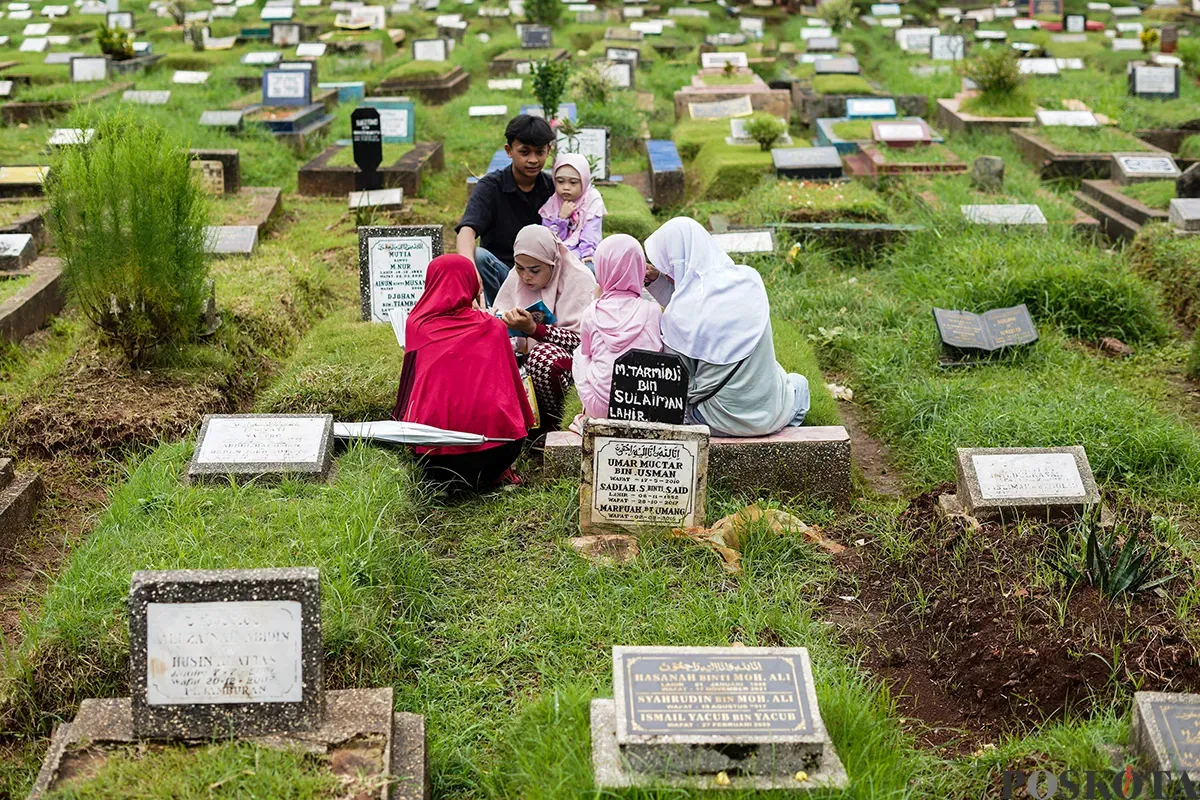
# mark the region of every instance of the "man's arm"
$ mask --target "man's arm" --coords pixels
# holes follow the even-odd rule
[[[458,253],[474,261],[477,236],[488,231],[492,220],[492,204],[499,199],[493,182],[486,176],[477,183],[468,200],[467,205],[457,227],[456,248]]]
[[[474,263],[474,257],[476,245],[476,231],[470,225],[462,227],[458,232],[456,239],[456,249],[457,253],[466,257]]]

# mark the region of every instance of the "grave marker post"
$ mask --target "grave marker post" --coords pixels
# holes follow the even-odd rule
[[[351,113],[353,158],[360,171],[356,177],[356,188],[360,191],[382,189],[382,174],[377,170],[382,161],[382,141],[381,118],[378,110],[368,106],[360,106]]]

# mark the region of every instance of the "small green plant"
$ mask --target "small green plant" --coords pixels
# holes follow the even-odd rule
[[[828,24],[835,32],[851,25],[858,14],[853,0],[827,0],[817,6],[818,16]]]
[[[540,25],[554,26],[562,15],[562,3],[558,0],[526,0],[524,5],[526,18],[529,22]]]
[[[53,159],[47,185],[49,224],[58,247],[68,293],[89,321],[134,364],[144,363],[161,344],[186,340],[194,334],[207,297],[208,258],[205,245],[208,205],[204,190],[193,180],[188,151],[154,120],[125,111],[78,125],[95,131],[90,143],[61,149]]]
[[[531,74],[534,94],[542,108],[546,119],[551,121],[555,118],[560,102],[566,91],[570,72],[569,62],[563,61],[554,61],[547,58],[531,63]]]
[[[727,78],[731,77],[735,74],[736,70],[735,64],[731,61],[726,61],[723,65],[722,69],[724,74]]]
[[[745,130],[759,145],[762,151],[768,151],[777,140],[781,138],[786,131],[786,124],[772,114],[764,112],[759,112],[748,118],[745,124]]]
[[[1077,564],[1078,554],[1065,557],[1050,566],[1065,578],[1069,587],[1081,582],[1089,584],[1110,600],[1115,600],[1124,595],[1135,595],[1165,583],[1173,578],[1173,574],[1151,579],[1165,559],[1165,553],[1150,558],[1150,548],[1140,543],[1135,531],[1122,527],[1125,537],[1125,545],[1119,546],[1117,525],[1105,537],[1101,530],[1099,507],[1087,512],[1077,528],[1083,550],[1083,564]]]
[[[132,32],[117,28],[111,28],[101,23],[97,32],[97,42],[103,54],[111,56],[115,60],[125,60],[133,58],[134,54]]]
[[[1157,29],[1153,28],[1146,28],[1138,35],[1142,46],[1143,53],[1148,54],[1152,52],[1159,42],[1159,33]]]
[[[963,71],[965,76],[976,84],[981,94],[999,96],[1012,94],[1022,88],[1026,79],[1021,73],[1015,52],[1007,48],[989,48],[978,50],[976,56],[964,63]]]
[[[1200,334],[1194,334],[1186,369],[1187,375],[1190,379],[1200,381]]]
[[[611,95],[614,91],[614,87],[610,79],[606,76],[605,69],[607,62],[601,62],[576,71],[572,77],[571,82],[575,94],[583,103],[602,105],[608,102]]]

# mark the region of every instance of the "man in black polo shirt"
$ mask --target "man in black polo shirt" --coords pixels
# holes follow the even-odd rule
[[[542,171],[556,136],[546,120],[528,115],[517,115],[508,124],[505,132],[506,142],[505,151],[512,159],[511,166],[487,174],[476,183],[457,228],[456,252],[473,260],[481,277],[488,306],[492,304],[514,263],[513,247],[517,233],[525,226],[541,224],[539,210],[554,193],[553,179]],[[480,241],[476,248],[476,236]]]

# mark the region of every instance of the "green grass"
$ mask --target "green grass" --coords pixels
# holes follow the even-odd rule
[[[132,747],[112,752],[96,774],[77,780],[47,795],[48,800],[114,800],[136,796],[144,800],[198,800],[216,797],[267,797],[297,800],[331,800],[344,796],[342,782],[329,770],[324,758],[296,750],[277,750],[245,743],[231,743],[191,749],[178,745],[143,753]]]
[[[907,147],[890,147],[882,143],[878,143],[878,150],[887,163],[899,164],[928,163],[942,164],[956,160],[953,151],[943,145],[936,143],[926,144],[919,144]]]
[[[404,155],[414,148],[414,144],[383,143],[382,148],[382,157],[381,166],[392,166]],[[347,146],[339,150],[326,162],[326,166],[333,167],[354,167],[353,147]]]
[[[0,278],[0,304],[14,296],[30,283],[31,278],[27,276],[18,276],[14,277]]]
[[[1131,266],[1139,275],[1158,284],[1169,307],[1178,321],[1192,329],[1200,324],[1200,273],[1196,268],[1200,261],[1200,241],[1193,237],[1179,237],[1166,222],[1143,226],[1132,244],[1129,258]]]
[[[1200,135],[1190,135],[1184,139],[1180,146],[1177,156],[1181,158],[1200,158]]]
[[[960,107],[961,111],[978,117],[1002,117],[1006,118],[1023,117],[1033,117],[1036,109],[1035,101],[1023,91],[999,95],[992,93],[980,93],[963,101]]]
[[[447,74],[455,68],[455,64],[448,62],[443,63],[439,62],[408,61],[400,64],[391,69],[385,76],[387,80],[402,80],[419,81],[435,79]]]
[[[872,95],[876,93],[875,89],[862,77],[857,75],[815,75],[811,80],[812,88],[818,93],[824,95]]]
[[[694,202],[685,207],[683,213],[696,219],[705,220],[713,213],[725,214],[733,224],[750,225],[779,222],[887,222],[892,212],[882,195],[858,182],[836,183],[783,180],[760,182],[744,196],[731,200]]]
[[[685,119],[678,122],[671,132],[671,137],[675,143],[681,157],[686,162],[694,160],[703,146],[710,143],[724,143],[725,138],[730,135],[731,128],[728,120],[706,121]]]
[[[706,75],[702,76],[702,82],[707,86],[735,86],[748,85],[754,82],[754,75],[737,74],[729,75],[719,74],[721,75]]]
[[[1176,197],[1175,180],[1158,180],[1143,182],[1121,188],[1122,193],[1140,202],[1147,207],[1164,211],[1169,208],[1170,200]]]
[[[624,185],[615,185],[598,188],[604,200],[607,213],[603,221],[603,231],[605,236],[617,233],[624,233],[642,241],[659,226],[645,199],[636,188]]]
[[[770,152],[764,152],[757,148],[728,145],[721,141],[710,141],[701,148],[695,159],[694,170],[698,184],[697,198],[705,200],[731,199],[741,195],[759,182],[762,177],[773,172],[774,166]]]
[[[404,355],[390,325],[362,322],[358,308],[346,308],[320,321],[292,354],[275,381],[257,399],[256,408],[259,413],[331,413],[338,421],[362,421],[389,418],[394,404]]]
[[[852,141],[873,141],[873,120],[848,120],[835,123],[832,127],[832,132],[843,140]],[[900,117],[892,118],[898,121]]]
[[[1106,153],[1126,151],[1148,151],[1152,148],[1145,142],[1132,135],[1116,129],[1107,127],[1089,128],[1066,126],[1043,126],[1031,131],[1032,135],[1061,150],[1072,153]]]

